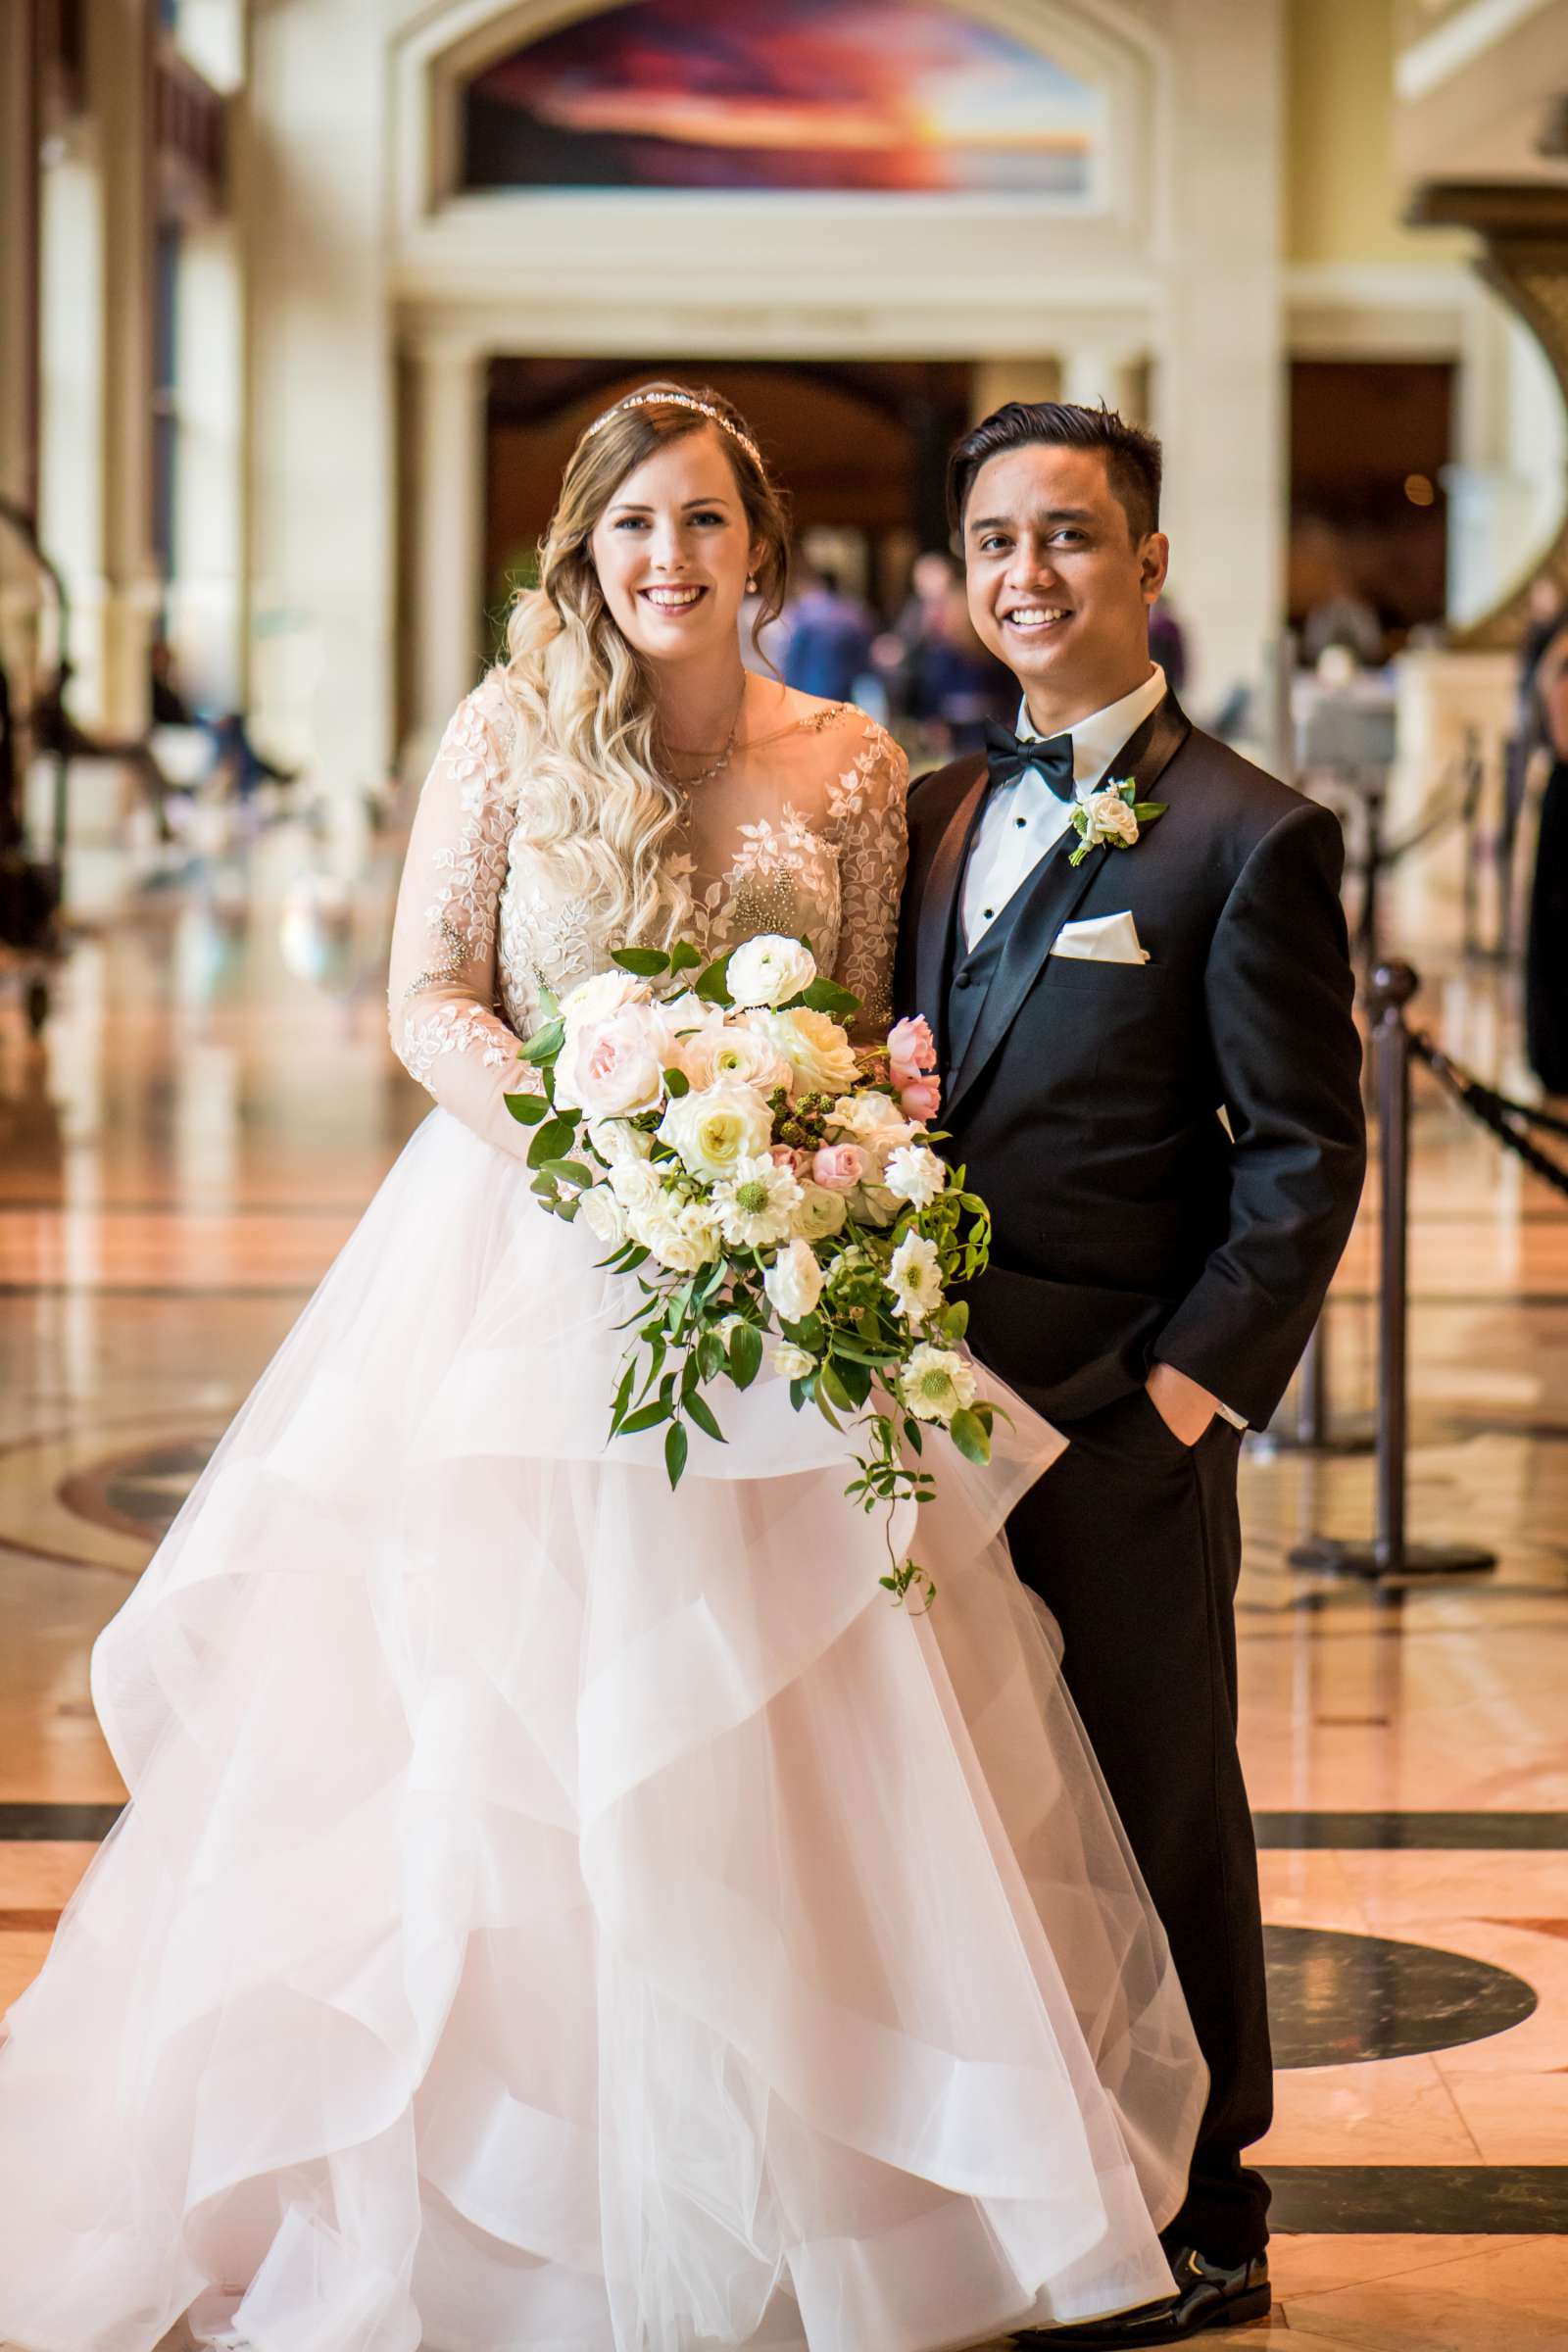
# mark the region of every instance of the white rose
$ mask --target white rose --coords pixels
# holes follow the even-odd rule
[[[727,1018],[727,1007],[698,997],[692,990],[686,990],[677,995],[663,1000],[661,1006],[662,1016],[672,1031],[682,1035],[696,1033],[708,1028],[722,1026]]]
[[[1132,808],[1114,791],[1102,791],[1089,796],[1086,805],[1091,827],[1090,839],[1117,839],[1127,846],[1135,845],[1139,837],[1139,824]]]
[[[896,1198],[910,1203],[918,1209],[925,1207],[947,1189],[949,1171],[939,1156],[927,1147],[906,1146],[895,1150],[887,1161],[885,1176],[886,1187]]]
[[[592,1120],[586,1129],[588,1142],[601,1160],[609,1167],[630,1164],[648,1157],[652,1149],[652,1137],[645,1132],[619,1119]]]
[[[774,1264],[764,1275],[764,1291],[774,1309],[784,1321],[799,1322],[813,1311],[819,1299],[823,1285],[822,1272],[813,1250],[806,1241],[797,1238],[781,1250]]]
[[[730,1175],[740,1160],[768,1152],[772,1138],[772,1113],[766,1102],[752,1087],[732,1080],[704,1090],[694,1090],[670,1102],[658,1132],[660,1139],[675,1151],[690,1173],[709,1182]]]
[[[877,1182],[858,1186],[851,1199],[851,1208],[858,1221],[882,1231],[895,1224],[903,1204],[886,1187]]]
[[[580,1219],[598,1239],[609,1247],[616,1248],[626,1240],[629,1229],[627,1211],[610,1184],[598,1184],[581,1194],[579,1207]]]
[[[631,1232],[662,1265],[675,1272],[692,1273],[712,1262],[721,1252],[717,1222],[703,1202],[688,1202],[676,1208],[667,1200],[632,1214]]]
[[[640,1211],[648,1208],[664,1197],[662,1179],[656,1168],[646,1160],[621,1161],[611,1167],[608,1182],[617,1200],[629,1211]]]
[[[794,1078],[791,1063],[765,1037],[747,1025],[710,1026],[680,1042],[681,1067],[695,1088],[707,1089],[728,1079],[753,1086],[765,1097],[780,1087],[789,1089]]]
[[[790,1064],[795,1074],[796,1090],[838,1094],[855,1084],[859,1074],[858,1061],[845,1030],[828,1016],[803,1007],[786,1012],[764,1011],[751,1013],[750,1024],[769,1040]]]
[[[942,1299],[942,1277],[939,1253],[934,1244],[914,1231],[906,1233],[894,1252],[883,1286],[893,1294],[900,1312],[912,1328],[918,1329],[928,1313],[940,1306]]]
[[[816,1360],[807,1350],[790,1344],[782,1344],[773,1349],[770,1358],[772,1369],[782,1377],[793,1381],[808,1377],[816,1368]]]
[[[909,1142],[918,1130],[903,1116],[900,1104],[886,1094],[873,1089],[858,1095],[842,1097],[834,1103],[828,1122],[830,1129],[888,1152]]]
[[[803,1198],[792,1216],[792,1233],[809,1243],[829,1238],[843,1230],[848,1218],[848,1203],[844,1196],[808,1179],[801,1184]]]
[[[776,1006],[808,989],[816,976],[817,967],[811,954],[797,940],[781,935],[760,935],[743,944],[731,954],[725,974],[729,996],[738,1006]]]

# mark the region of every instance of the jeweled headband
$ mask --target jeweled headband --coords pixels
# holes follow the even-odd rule
[[[591,438],[607,426],[614,416],[626,411],[651,406],[674,405],[697,412],[718,425],[746,450],[760,470],[765,473],[765,466],[760,450],[751,437],[713,405],[682,392],[645,392],[629,396],[600,416],[589,427],[585,438]]]

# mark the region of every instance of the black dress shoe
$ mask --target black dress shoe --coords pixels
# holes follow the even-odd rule
[[[1143,2348],[1180,2343],[1212,2329],[1245,2326],[1267,2319],[1272,2304],[1267,2256],[1261,2253],[1235,2269],[1213,2264],[1191,2246],[1166,2249],[1178,2291],[1175,2297],[1092,2324],[1020,2335],[1017,2343],[1047,2352],[1072,2347],[1074,2352],[1143,2352]]]

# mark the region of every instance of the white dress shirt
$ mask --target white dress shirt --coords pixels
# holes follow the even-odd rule
[[[993,790],[986,801],[967,861],[960,905],[960,917],[966,946],[972,950],[1045,856],[1069,828],[1070,805],[1059,799],[1037,769],[1029,769],[1013,783]],[[1096,786],[1104,780],[1115,757],[1165,696],[1166,680],[1161,666],[1153,664],[1149,677],[1127,695],[1070,727],[1075,787]],[[1020,741],[1043,740],[1023,701],[1015,731]],[[1248,1427],[1245,1417],[1217,1398],[1220,1415],[1239,1430]]]
[[[1013,783],[993,790],[986,801],[967,862],[959,907],[965,946],[972,949],[1046,855],[1068,828],[1071,805],[1060,800],[1038,770],[1029,769]],[[1162,668],[1154,663],[1147,680],[1117,701],[1066,729],[1072,744],[1075,787],[1095,786],[1103,781],[1118,753],[1164,697],[1167,685]],[[1023,701],[1015,732],[1020,741],[1043,740]]]

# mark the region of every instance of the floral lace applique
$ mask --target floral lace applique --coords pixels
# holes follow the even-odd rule
[[[421,1017],[410,1016],[403,1025],[396,1049],[405,1067],[419,1084],[426,1084],[438,1057],[455,1053],[476,1051],[484,1068],[499,1067],[515,1058],[515,1044],[496,1020],[475,1004],[458,1005],[449,1003]],[[514,1091],[519,1091],[524,1078],[519,1070],[519,1084]]]

